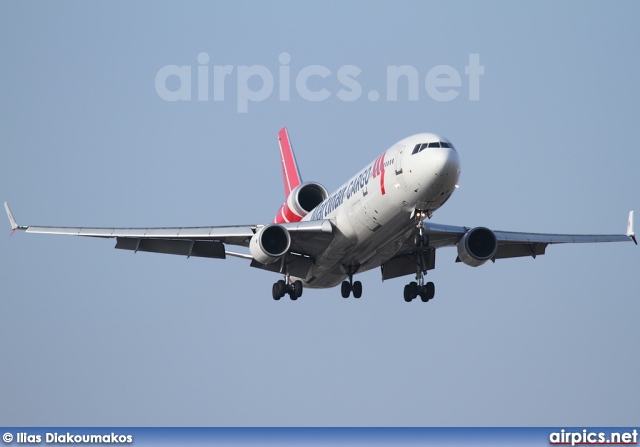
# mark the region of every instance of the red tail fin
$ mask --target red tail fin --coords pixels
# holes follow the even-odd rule
[[[298,168],[286,128],[284,128],[279,131],[278,136],[280,148],[285,194],[285,198],[288,198],[293,189],[302,183]]]
[[[328,198],[328,194],[325,188],[318,183],[312,182],[302,183],[302,181],[286,128],[282,128],[278,133],[285,191],[285,201],[276,214],[273,222],[278,223],[299,222],[310,212],[321,203]]]

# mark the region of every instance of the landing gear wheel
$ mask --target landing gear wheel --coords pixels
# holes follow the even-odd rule
[[[411,302],[412,300],[410,289],[410,287],[409,285],[405,285],[404,290],[404,300],[407,302]]]
[[[282,297],[286,294],[287,289],[286,284],[284,280],[280,280],[275,283],[277,288],[279,296]]]
[[[293,284],[293,291],[296,297],[297,298],[301,296],[303,292],[303,286],[301,281],[300,280],[296,280]]]
[[[274,283],[272,289],[272,295],[274,300],[280,300],[281,296],[279,292],[278,284],[276,283]]]
[[[434,298],[435,294],[435,286],[433,282],[428,282],[425,286],[425,293],[428,301]]]
[[[350,296],[351,290],[351,284],[347,281],[343,281],[342,285],[341,286],[341,293],[343,298],[347,298]]]
[[[422,301],[427,302],[434,298],[435,292],[435,286],[433,282],[429,282],[423,286],[419,287],[420,291],[419,295]]]
[[[272,295],[274,300],[278,300],[284,296],[287,292],[287,288],[286,284],[284,280],[280,280],[273,284],[272,291]]]
[[[359,281],[355,281],[353,284],[352,289],[354,298],[360,298],[362,295],[362,283]]]
[[[289,290],[289,292],[288,293],[291,300],[294,301],[298,299],[298,296],[296,295],[294,290]]]

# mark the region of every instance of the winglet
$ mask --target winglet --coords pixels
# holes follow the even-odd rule
[[[16,222],[14,218],[7,202],[5,202],[4,205],[6,211],[13,231],[12,231],[11,235],[12,234],[18,229],[20,229],[20,227]]]
[[[627,226],[627,230],[626,235],[632,239],[637,246],[638,244],[635,234],[634,229],[634,211],[630,211]]]
[[[288,198],[292,190],[300,184],[302,183],[298,168],[286,128],[282,128],[278,134],[280,149],[283,176],[285,191],[285,197]]]

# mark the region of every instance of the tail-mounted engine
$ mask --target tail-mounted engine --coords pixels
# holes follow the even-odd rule
[[[318,183],[312,182],[307,182],[299,185],[291,191],[286,201],[279,209],[274,219],[274,223],[298,222],[318,205],[328,198],[328,193],[326,189]]]
[[[275,262],[287,253],[291,244],[291,238],[289,233],[283,226],[276,224],[270,224],[259,229],[251,239],[249,246],[250,252],[255,260],[263,264],[269,264]]]
[[[483,227],[476,227],[467,232],[460,240],[457,245],[459,259],[467,265],[474,267],[480,266],[490,259],[494,257],[497,251],[498,245],[497,239],[494,233],[490,229]]]

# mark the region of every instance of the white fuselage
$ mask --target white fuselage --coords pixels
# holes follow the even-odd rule
[[[302,221],[330,219],[337,230],[335,238],[330,245],[321,255],[316,257],[314,266],[309,278],[299,278],[309,287],[329,287],[337,285],[348,276],[348,269],[355,269],[360,272],[380,266],[393,257],[403,244],[415,233],[418,221],[414,217],[417,210],[429,215],[445,203],[456,187],[460,173],[460,160],[456,151],[449,141],[435,134],[424,133],[411,136],[399,141],[348,181],[305,217]]]

